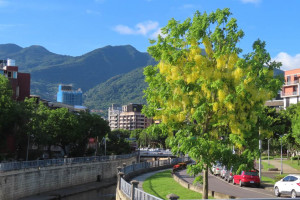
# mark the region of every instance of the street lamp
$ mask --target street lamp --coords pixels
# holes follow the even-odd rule
[[[281,152],[281,169],[280,174],[283,174],[283,162],[282,149],[283,149],[282,138],[284,135],[287,135],[285,134],[281,135],[277,134],[275,134],[280,136]]]
[[[261,148],[262,144],[261,146],[260,132],[260,126],[259,128],[259,178],[261,178]]]
[[[272,138],[269,138],[268,141],[268,167],[270,164],[269,157],[269,153],[270,149],[269,151],[270,147],[269,149],[269,143]]]

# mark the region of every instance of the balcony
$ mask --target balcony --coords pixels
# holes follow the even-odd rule
[[[299,93],[296,91],[292,92],[284,92],[286,93],[282,92],[281,95],[281,97],[286,97],[295,96],[299,96]]]
[[[285,86],[292,85],[297,85],[299,82],[299,80],[294,80],[296,81],[291,81],[285,82]]]

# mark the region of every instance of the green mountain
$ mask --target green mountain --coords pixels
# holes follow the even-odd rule
[[[108,46],[94,50],[81,56],[74,57],[56,54],[49,51],[41,46],[35,45],[25,48],[20,47],[14,44],[2,44],[0,47],[0,58],[5,59],[10,58],[16,60],[16,64],[22,72],[31,72],[31,94],[39,95],[43,98],[54,101],[56,96],[58,83],[67,84],[72,84],[74,88],[81,88],[84,92],[106,81],[110,78],[117,75],[129,72],[137,68],[156,63],[147,53],[142,53],[138,51],[133,47],[129,45],[121,46]]]
[[[128,73],[115,76],[91,89],[84,94],[84,105],[92,109],[100,110],[102,116],[106,116],[108,108],[113,103],[121,105],[125,105],[131,103],[146,103],[146,100],[142,98],[144,97],[143,90],[147,88],[147,84],[144,80],[143,72],[144,68],[143,67],[134,70]]]

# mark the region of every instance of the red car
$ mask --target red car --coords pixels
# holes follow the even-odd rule
[[[233,178],[233,183],[234,185],[237,184],[241,187],[245,185],[253,185],[257,187],[260,187],[260,179],[257,171],[256,170],[253,170],[249,171],[242,171],[241,175],[234,175]]]

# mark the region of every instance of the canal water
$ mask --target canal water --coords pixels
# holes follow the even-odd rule
[[[116,190],[116,185],[115,185],[107,187],[103,188],[102,188],[95,190],[90,191],[81,193],[63,198],[61,199],[64,200],[115,200]]]

